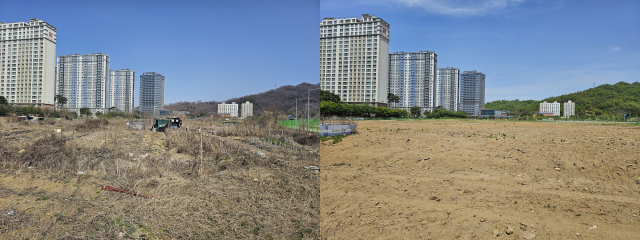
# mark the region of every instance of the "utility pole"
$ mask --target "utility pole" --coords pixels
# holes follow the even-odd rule
[[[303,100],[304,99],[299,99],[297,97],[295,103],[296,101],[296,121],[298,118],[297,103],[299,100]]]
[[[309,114],[310,108],[310,92],[311,88],[309,86],[308,97],[308,101],[307,112],[308,112],[307,116],[307,120],[311,119],[310,118]],[[315,90],[319,90],[317,89],[312,89]]]
[[[308,96],[308,100],[307,113],[308,111],[307,117],[307,121],[309,120],[309,116],[310,104],[310,90],[311,90],[309,86]]]

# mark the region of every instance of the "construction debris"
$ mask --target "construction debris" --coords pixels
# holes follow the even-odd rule
[[[151,196],[137,192],[134,192],[122,189],[109,186],[104,186],[103,185],[102,190],[109,191],[119,192],[129,194],[146,198],[153,198],[153,196]]]
[[[307,166],[309,167],[304,167],[305,169],[310,170],[316,172],[318,172],[319,174],[320,170],[318,167],[314,166]]]

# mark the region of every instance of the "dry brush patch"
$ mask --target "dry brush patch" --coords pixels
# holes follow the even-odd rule
[[[271,145],[254,136],[227,138],[201,132],[178,130],[170,130],[165,134],[146,131],[124,131],[124,122],[113,121],[109,124],[94,123],[89,127],[74,127],[85,123],[65,123],[69,129],[81,129],[89,132],[80,136],[76,133],[47,134],[30,143],[0,139],[0,149],[2,166],[0,180],[0,203],[16,213],[12,217],[4,213],[0,219],[0,237],[13,239],[36,238],[198,238],[300,239],[318,237],[319,211],[319,180],[317,174],[304,170],[302,166],[317,164],[319,160],[318,150],[311,147],[290,148]],[[144,193],[155,197],[147,199],[121,193],[100,191],[102,185],[107,185]],[[137,146],[154,144],[159,140],[164,143],[150,152]],[[84,171],[84,175],[76,175],[77,171]],[[32,126],[19,126],[25,129]]]
[[[92,131],[100,129],[102,129],[109,124],[109,121],[105,118],[99,118],[97,119],[88,119],[84,120],[81,124],[76,125],[76,131],[85,132]]]
[[[56,125],[56,120],[52,119],[54,118],[48,118],[48,117],[41,121],[38,121],[38,124],[43,125],[52,125],[52,126]]]
[[[5,117],[7,123],[19,123],[23,120],[22,119],[16,116],[12,115],[13,116]]]

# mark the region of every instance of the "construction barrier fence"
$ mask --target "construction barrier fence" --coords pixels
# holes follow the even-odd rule
[[[313,132],[319,132],[320,126],[320,119],[307,119],[303,120],[295,120],[279,121],[279,124],[284,127],[292,129],[299,129],[308,131]]]
[[[357,124],[353,123],[354,124],[331,124],[323,123],[320,127],[320,132],[321,136],[327,137],[331,136],[342,135],[347,135],[358,132],[357,131]]]

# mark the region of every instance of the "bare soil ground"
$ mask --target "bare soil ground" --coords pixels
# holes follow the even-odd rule
[[[423,121],[358,121],[358,134],[344,138],[340,143],[321,142],[321,235],[330,239],[640,239],[640,126],[628,124],[593,124],[455,120],[427,120]],[[507,227],[512,227],[513,234],[507,234]]]
[[[304,142],[307,133],[293,132],[266,121],[225,127],[222,123],[185,121],[182,130],[168,130],[167,134],[126,129],[126,120],[109,120],[108,123],[79,121],[59,121],[40,124],[11,123],[0,117],[0,239],[282,239],[311,239],[319,237],[319,176],[303,167],[319,163],[318,143]],[[148,198],[101,190],[104,184],[153,196]],[[264,138],[280,140],[281,145],[275,145]]]

